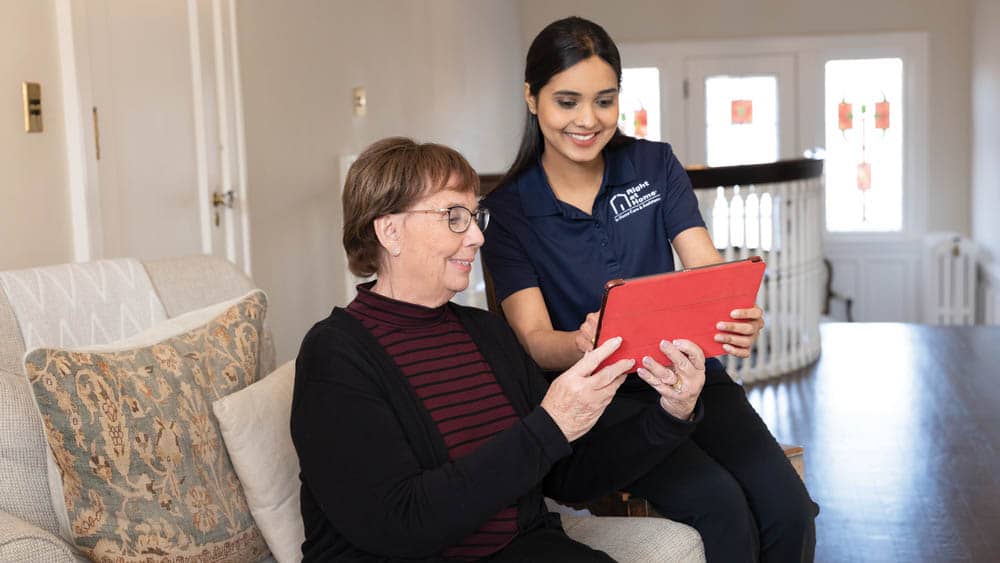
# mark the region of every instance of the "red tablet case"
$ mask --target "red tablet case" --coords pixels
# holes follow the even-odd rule
[[[602,367],[621,359],[633,358],[637,369],[646,354],[664,365],[672,364],[659,349],[660,340],[688,339],[697,344],[704,352],[706,358],[725,354],[722,344],[714,341],[714,335],[720,332],[716,327],[718,322],[732,320],[731,313],[734,309],[754,307],[765,269],[765,264],[759,257],[698,268],[625,280],[607,282],[595,341],[601,343],[618,335],[624,339],[620,348],[602,363]]]

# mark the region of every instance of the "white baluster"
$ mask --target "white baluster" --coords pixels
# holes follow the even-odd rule
[[[779,369],[783,373],[789,371],[790,367],[789,357],[791,350],[791,324],[790,320],[791,310],[790,302],[791,285],[789,276],[792,265],[792,253],[794,244],[791,239],[790,223],[794,216],[790,208],[790,191],[787,183],[782,183],[779,187],[779,208],[780,229],[779,280],[779,295],[778,312],[780,324],[778,334]]]
[[[806,206],[803,181],[798,181],[794,183],[796,212],[795,217],[798,262],[796,268],[794,299],[794,334],[795,352],[793,356],[793,362],[795,366],[803,365],[805,356],[805,341],[804,337],[806,305],[805,295],[807,290],[808,262],[806,258],[808,251]]]
[[[768,252],[772,249],[774,237],[773,233],[774,229],[773,220],[773,208],[774,202],[771,193],[767,192],[762,194],[760,201],[761,219],[761,249]]]
[[[745,246],[749,249],[758,249],[760,245],[760,212],[759,199],[755,186],[751,186],[749,195],[747,197],[745,207],[746,242]]]
[[[712,208],[712,238],[717,249],[723,250],[730,246],[729,231],[729,209],[728,202],[725,195],[725,188],[721,186],[717,188]]]
[[[814,216],[812,222],[815,239],[815,254],[817,279],[814,285],[816,300],[813,310],[814,318],[812,323],[813,339],[813,346],[810,361],[818,359],[821,348],[819,325],[821,311],[825,298],[823,290],[823,284],[825,280],[825,272],[822,231],[823,227],[824,183],[824,178],[821,176],[812,180],[812,191]]]
[[[741,193],[740,185],[733,186],[733,194],[730,200],[729,209],[730,225],[729,229],[730,237],[730,246],[743,247],[745,230],[744,203]]]

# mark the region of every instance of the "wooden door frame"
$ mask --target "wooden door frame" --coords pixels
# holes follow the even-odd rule
[[[73,257],[75,262],[85,262],[101,258],[106,254],[103,245],[103,224],[100,207],[98,170],[93,158],[96,150],[91,110],[93,103],[90,86],[89,53],[89,35],[86,31],[86,24],[79,0],[55,0],[54,6],[56,18],[66,136],[66,148],[67,170],[74,252]]]

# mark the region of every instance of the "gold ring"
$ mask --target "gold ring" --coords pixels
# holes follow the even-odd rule
[[[679,394],[682,393],[683,389],[683,383],[679,378],[678,380],[674,385],[673,383],[672,388],[675,392]]]

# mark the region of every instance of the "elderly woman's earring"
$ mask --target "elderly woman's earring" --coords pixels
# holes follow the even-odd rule
[[[392,256],[397,257],[401,254],[401,250],[399,246],[395,246],[391,251]]]

